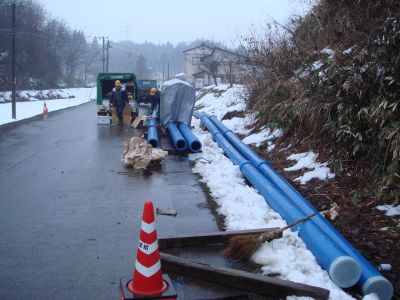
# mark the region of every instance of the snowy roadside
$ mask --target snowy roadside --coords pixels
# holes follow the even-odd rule
[[[200,176],[200,181],[204,182],[210,190],[212,196],[219,206],[218,212],[226,217],[225,225],[227,230],[254,229],[264,227],[283,227],[286,223],[279,214],[273,211],[261,195],[253,188],[247,185],[239,169],[228,158],[224,156],[223,152],[213,140],[209,133],[201,129],[199,120],[193,119],[192,124],[195,128],[194,132],[203,144],[203,153],[192,155],[191,161],[198,157],[203,157],[212,163],[205,163],[201,161],[197,161],[192,171]],[[254,254],[251,259],[262,266],[263,275],[278,275],[280,278],[321,287],[330,290],[330,299],[354,299],[332,282],[327,272],[320,267],[315,258],[295,232],[289,230],[284,233],[283,238],[274,240],[269,243],[265,243]],[[229,111],[243,111],[245,107],[244,102],[238,97],[241,87],[237,86],[224,93],[215,93],[215,86],[212,92],[205,94],[196,104],[197,109],[214,115],[220,119]],[[318,155],[312,152],[295,154],[287,159],[296,161],[293,167],[288,168],[287,172],[303,169],[306,173],[298,179],[302,184],[313,178],[317,178],[321,180],[325,180],[334,177],[326,163],[321,164],[316,162]],[[269,152],[273,150],[273,140],[282,133],[278,130],[273,131],[268,128],[263,128],[261,132],[250,135],[243,140],[246,144],[260,145],[267,142]],[[245,118],[233,118],[222,122],[234,132],[246,135],[252,130],[248,128],[254,121],[254,117],[247,114]],[[219,90],[227,89],[223,85]],[[297,297],[288,297],[293,300]]]
[[[60,99],[38,100],[32,97],[31,100],[26,102],[17,102],[16,105],[17,119],[12,119],[11,109],[11,103],[0,103],[0,125],[9,123],[29,118],[38,115],[42,114],[43,110],[44,102],[45,100],[49,112],[55,111],[69,107],[71,107],[86,103],[92,100],[96,97],[96,92],[94,88],[75,88],[71,89],[64,90],[64,96],[68,96],[67,99]]]

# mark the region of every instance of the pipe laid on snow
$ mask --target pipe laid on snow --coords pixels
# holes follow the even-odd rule
[[[147,142],[154,148],[158,148],[159,144],[159,141],[157,127],[158,123],[156,118],[151,118],[149,121],[149,125],[147,137]]]
[[[184,138],[191,152],[195,153],[201,151],[202,145],[200,141],[198,139],[192,132],[189,127],[189,126],[183,123],[179,123],[178,126],[179,131],[180,131]]]
[[[341,248],[358,262],[361,268],[361,275],[357,284],[361,289],[363,294],[376,293],[381,300],[391,299],[393,295],[393,285],[377,271],[349,242],[322,216],[319,214],[311,220]],[[270,164],[261,158],[244,144],[234,133],[221,123],[215,116],[210,117],[210,121],[221,131],[228,141],[256,167],[260,172],[289,198],[295,206],[301,210],[304,216],[311,214],[317,211],[307,200],[276,171],[270,165]]]
[[[184,138],[178,128],[176,123],[172,122],[169,122],[167,125],[168,130],[173,141],[175,148],[179,151],[184,151],[186,148],[186,142]]]
[[[341,249],[324,233],[319,229],[311,219],[293,228],[292,231],[299,230],[299,235],[324,269],[328,271],[329,275],[336,284],[341,287],[348,287],[353,285],[359,280],[360,274],[360,268],[357,262],[353,258],[349,256]],[[244,176],[258,191],[266,200],[271,207],[276,211],[289,223],[293,222],[305,216],[292,202],[253,165],[226,139],[218,128],[205,115],[195,114],[210,131],[214,139],[223,150],[226,155],[231,159],[234,164],[239,166],[240,170]]]

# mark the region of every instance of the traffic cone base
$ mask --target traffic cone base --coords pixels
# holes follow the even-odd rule
[[[168,287],[169,287],[167,282],[163,280],[163,283],[161,289],[158,290],[154,290],[154,289],[150,292],[137,289],[134,288],[133,280],[132,280],[128,282],[127,287],[129,291],[135,294],[140,295],[148,295],[161,294],[165,291],[166,291]]]
[[[158,241],[155,223],[154,209],[152,201],[145,201],[144,206],[141,228],[139,236],[139,240],[136,257],[136,261],[133,276],[130,281],[120,282],[120,298],[125,300],[130,299],[176,299],[177,294],[168,275],[162,274],[160,256],[158,245]]]
[[[162,276],[163,282],[167,285],[167,289],[161,293],[156,295],[141,295],[133,293],[128,286],[132,285],[132,278],[120,278],[120,300],[131,300],[142,299],[153,300],[157,299],[168,300],[177,300],[177,293],[170,278],[167,274],[163,274]]]

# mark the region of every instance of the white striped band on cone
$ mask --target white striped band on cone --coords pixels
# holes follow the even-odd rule
[[[158,242],[156,230],[154,221],[149,224],[142,220],[142,226],[138,246],[135,269],[137,271],[146,277],[150,277],[154,275],[158,271],[161,269],[160,258],[158,247]]]

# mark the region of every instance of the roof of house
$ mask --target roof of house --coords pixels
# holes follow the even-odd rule
[[[205,47],[209,49],[212,49],[212,53],[208,55],[205,56],[207,57],[211,57],[213,55],[216,50],[222,51],[227,53],[232,54],[239,57],[243,56],[239,54],[229,50],[223,48],[217,47],[211,47],[204,43],[201,43],[200,45],[193,48],[188,49],[182,52],[184,53],[198,48]]]
[[[183,51],[183,53],[199,48],[204,47],[206,47],[210,49],[213,49],[213,47],[211,47],[205,44],[206,43],[201,43],[200,45],[189,49]]]

